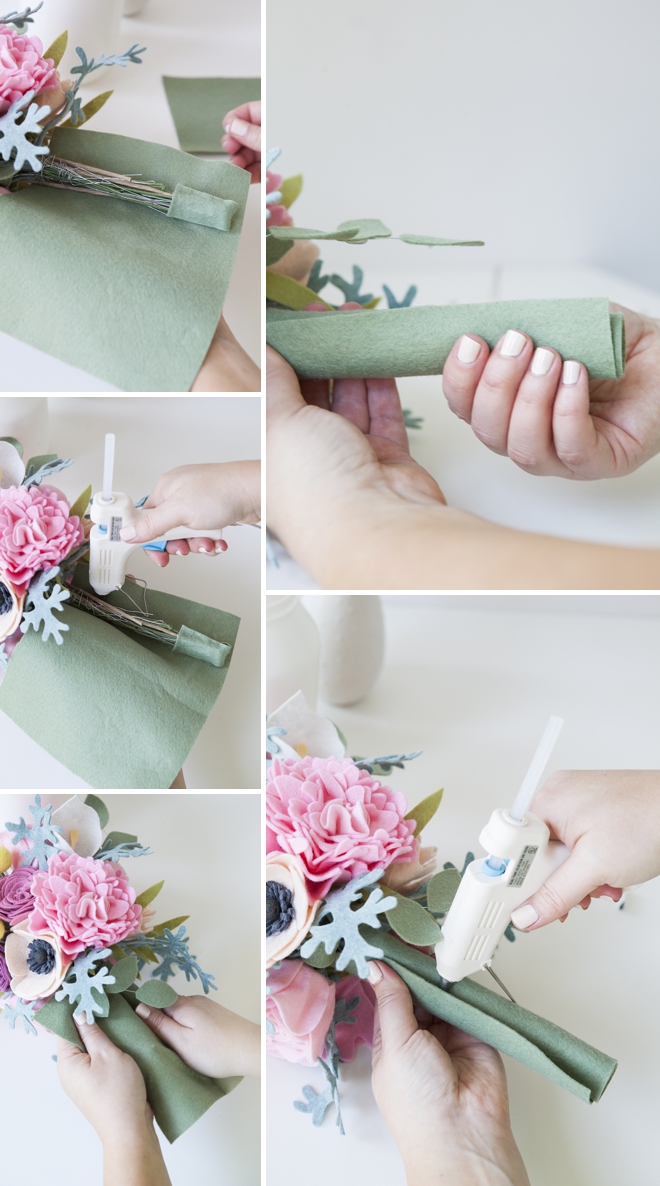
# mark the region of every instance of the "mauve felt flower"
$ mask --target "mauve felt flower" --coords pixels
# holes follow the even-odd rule
[[[4,951],[4,947],[0,946],[0,993],[9,991],[11,978],[11,975],[8,969]]]
[[[417,855],[417,841],[413,836],[415,822],[403,818],[407,808],[405,797],[381,783],[351,760],[305,758],[299,762],[274,760],[268,772],[266,791],[267,853],[278,849],[300,857],[312,899],[323,898],[336,881],[345,882],[374,869],[385,869],[394,861],[409,861]]]
[[[290,954],[302,943],[320,906],[320,901],[311,902],[307,890],[303,866],[297,857],[277,851],[266,857],[266,968],[270,967]]]
[[[435,874],[436,866],[437,846],[427,846],[419,849],[418,854],[413,860],[394,864],[388,868],[381,879],[381,884],[404,894],[411,893]]]
[[[5,114],[11,105],[30,91],[41,92],[57,85],[58,80],[53,59],[43,59],[43,44],[38,37],[19,33],[9,26],[0,26],[0,115]]]
[[[335,997],[335,984],[300,960],[285,960],[280,968],[272,969],[268,975],[268,994],[266,1000],[266,1045],[267,1053],[297,1063],[309,1066],[315,1065],[323,1050],[327,1033],[334,1013]]]
[[[349,1002],[358,996],[360,1002],[350,1015],[356,1020],[352,1022],[337,1022],[335,1029],[335,1040],[338,1047],[341,1061],[348,1062],[353,1061],[358,1046],[362,1044],[372,1047],[375,1009],[375,995],[369,983],[353,975],[341,980],[336,986],[336,1000],[343,999]]]
[[[0,917],[12,926],[27,918],[34,908],[34,899],[31,892],[34,878],[38,870],[28,866],[20,866],[0,878]]]
[[[68,503],[59,491],[52,487],[22,486],[0,490],[0,565],[17,593],[25,592],[36,572],[58,564],[84,540],[78,516],[70,517]]]
[[[68,971],[71,961],[63,953],[57,936],[45,930],[38,937],[29,932],[27,920],[13,929],[7,937],[5,945],[5,955],[7,966],[12,978],[10,983],[11,991],[22,1000],[29,1001],[39,1000],[52,995],[62,983]]]
[[[30,917],[30,931],[37,935],[43,931],[52,931],[58,938],[64,955],[71,958],[88,948],[110,947],[139,929],[142,908],[135,904],[136,892],[130,885],[123,869],[113,862],[80,857],[75,854],[58,853],[49,859],[47,871],[37,871],[32,888],[36,907]]]
[[[0,644],[16,632],[22,619],[25,597],[25,593],[18,594],[0,567]]]

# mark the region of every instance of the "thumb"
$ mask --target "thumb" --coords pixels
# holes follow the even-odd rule
[[[116,1048],[108,1036],[94,1023],[88,1023],[83,1015],[73,1018],[88,1054],[93,1059]]]
[[[305,401],[302,395],[298,379],[292,367],[273,348],[267,347],[267,414],[270,422],[289,416],[305,406]]]
[[[148,542],[174,528],[182,525],[183,511],[177,502],[172,499],[166,500],[156,507],[150,508],[133,523],[122,529],[120,533],[122,539],[126,542]]]
[[[261,127],[239,118],[234,118],[229,125],[225,129],[226,133],[232,136],[243,145],[257,152],[261,152]]]
[[[576,846],[563,864],[553,873],[539,890],[525,903],[518,907],[512,912],[511,919],[514,925],[519,929],[527,931],[539,928],[564,916],[600,885],[602,878],[595,872],[591,861],[587,861]]]
[[[180,1038],[183,1027],[175,1020],[159,1010],[141,1003],[137,1006],[136,1013],[152,1031],[165,1043],[176,1051],[180,1044]]]
[[[412,997],[407,987],[400,977],[384,963],[371,961],[369,980],[376,997],[377,1007],[377,1029],[380,1034],[380,1047],[384,1053],[401,1048],[419,1028],[414,1015]]]

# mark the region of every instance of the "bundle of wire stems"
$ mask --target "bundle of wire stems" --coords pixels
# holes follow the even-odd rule
[[[43,159],[42,169],[39,173],[25,172],[19,174],[12,180],[80,191],[103,196],[113,197],[147,206],[160,213],[168,214],[173,196],[158,183],[141,181],[130,175],[122,175],[80,164],[52,156],[48,156]]]
[[[115,607],[102,599],[75,585],[64,585],[71,593],[69,604],[117,626],[122,626],[144,636],[148,637],[167,645],[174,646],[178,635],[169,625],[161,620],[152,619],[148,613],[130,612]]]

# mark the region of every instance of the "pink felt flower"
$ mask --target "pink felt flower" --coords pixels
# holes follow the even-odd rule
[[[407,808],[405,797],[382,784],[365,770],[359,769],[351,759],[326,759],[306,757],[299,762],[275,759],[269,769],[266,792],[267,852],[278,850],[298,855],[304,868],[312,899],[324,897],[336,881],[345,882],[373,869],[386,868],[394,861],[409,861],[417,854],[417,841],[413,836],[415,822],[403,818]]]
[[[58,853],[48,861],[48,871],[37,872],[31,885],[36,906],[28,922],[32,934],[51,931],[58,936],[63,954],[72,958],[89,947],[96,949],[116,944],[139,929],[142,910],[135,902],[136,892],[129,884],[123,869],[113,862]]]
[[[271,969],[268,975],[268,995],[266,1001],[267,1032],[266,1047],[268,1054],[312,1067],[323,1052],[326,1036],[334,1014],[335,996],[335,985],[301,960],[285,960],[279,968]]]
[[[27,918],[34,908],[34,901],[31,891],[36,869],[28,866],[19,866],[0,878],[0,918],[12,926]]]
[[[337,1022],[335,1029],[335,1040],[338,1047],[341,1061],[348,1062],[353,1061],[358,1046],[362,1044],[372,1047],[375,1009],[375,995],[369,983],[353,975],[341,980],[336,987],[336,999],[344,999],[348,1002],[358,997],[360,1002],[350,1015],[356,1020],[352,1022]]]
[[[293,225],[293,219],[284,205],[274,203],[267,205],[267,221],[269,226]],[[266,193],[270,194],[278,191],[282,181],[282,175],[266,172]]]
[[[5,114],[11,105],[30,91],[40,92],[56,86],[58,81],[54,61],[43,57],[43,44],[38,37],[19,33],[13,28],[6,26],[0,26],[0,115]]]
[[[70,516],[68,503],[59,491],[51,487],[12,487],[0,490],[0,565],[18,595],[26,591],[34,575],[39,571],[60,563],[84,539],[78,516]]]

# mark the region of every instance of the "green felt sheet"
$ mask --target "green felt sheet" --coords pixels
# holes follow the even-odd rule
[[[403,943],[393,935],[368,927],[360,927],[364,937],[384,952],[383,959],[401,976],[420,1003],[434,1015],[460,1028],[520,1062],[587,1102],[598,1102],[617,1068],[617,1061],[555,1025],[468,978],[456,983],[449,992],[442,990],[434,959]]]
[[[163,82],[168,102],[175,125],[180,147],[188,153],[224,153],[221,141],[224,131],[222,122],[226,113],[247,102],[261,99],[261,80],[257,78],[186,78],[163,76]]]
[[[238,204],[228,232],[172,218],[132,202],[45,186],[33,186],[0,200],[0,237],[3,275],[16,277],[16,283],[0,285],[0,330],[126,391],[188,392],[201,366],[220,318],[236,254],[250,182],[249,173],[225,162],[206,162],[169,147],[111,134],[63,128],[56,130],[51,143],[52,152],[65,159],[162,183],[171,194],[179,184]]]
[[[224,685],[231,657],[228,653],[221,668],[142,636],[126,631],[65,604],[61,617],[70,627],[60,646],[30,629],[15,648],[0,688],[0,709],[54,757],[96,789],[169,789],[194,743]],[[177,630],[184,625],[229,647],[234,645],[240,620],[231,614],[168,594],[148,590],[148,609]],[[75,584],[89,589],[86,566],[78,565]],[[104,599],[125,609],[126,601],[120,591]]]
[[[96,1018],[96,1023],[121,1050],[134,1058],[144,1077],[148,1099],[158,1125],[171,1144],[200,1118],[214,1102],[222,1098],[238,1085],[240,1078],[212,1079],[189,1068],[176,1053],[164,1044],[135,1013],[125,997],[120,994],[109,996],[110,1007],[108,1018]],[[44,1027],[83,1050],[84,1046],[71,1017],[76,1006],[51,999],[39,1012],[37,1019]]]
[[[442,373],[446,359],[455,341],[465,332],[483,337],[492,348],[508,328],[528,332],[536,345],[555,347],[563,358],[582,361],[592,378],[615,379],[623,374],[625,362],[625,337],[622,313],[610,314],[607,298],[587,298],[493,302],[482,304],[410,307],[364,312],[315,312],[269,309],[267,313],[267,342],[291,364],[302,378],[399,377]]]

